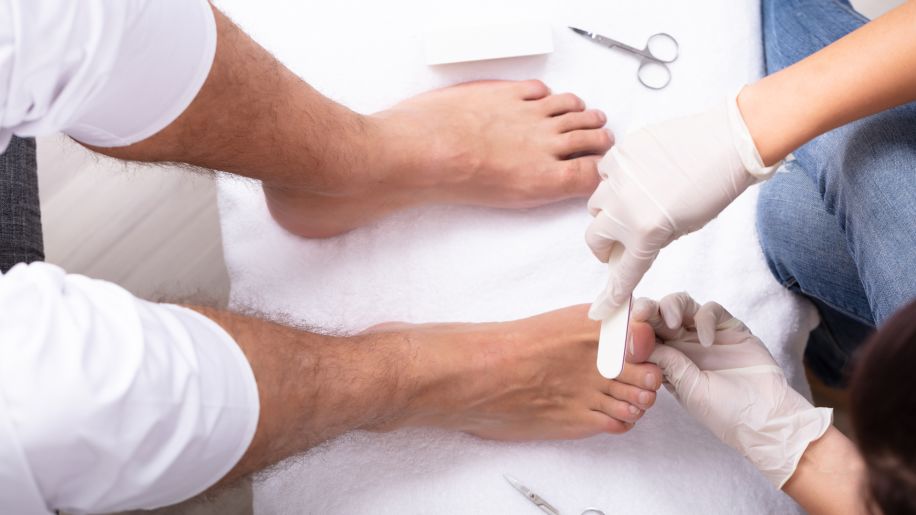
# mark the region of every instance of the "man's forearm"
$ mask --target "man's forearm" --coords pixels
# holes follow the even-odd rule
[[[288,185],[318,193],[334,195],[347,194],[351,188],[371,186],[373,179],[368,174],[382,172],[368,160],[380,163],[385,146],[379,143],[380,136],[373,121],[327,99],[286,68],[214,7],[217,30],[217,47],[213,64],[206,81],[189,107],[170,125],[150,138],[126,147],[91,149],[121,159],[156,162],[173,161],[230,172],[264,181],[276,187]]]
[[[850,122],[916,99],[916,2],[910,1],[799,62],[744,88],[739,97],[739,106],[765,164],[775,163],[806,142],[823,133]]]
[[[853,443],[835,428],[831,427],[821,438],[811,443],[805,452],[792,478],[784,485],[783,490],[797,501],[807,512],[813,514],[847,515],[865,513],[864,486],[864,465]]]

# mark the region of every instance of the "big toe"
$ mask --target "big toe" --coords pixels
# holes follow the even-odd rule
[[[655,346],[655,334],[652,328],[649,324],[642,322],[635,322],[631,321],[629,325],[629,332],[628,349],[626,355],[628,361],[634,363],[641,363],[646,362],[654,350]]]

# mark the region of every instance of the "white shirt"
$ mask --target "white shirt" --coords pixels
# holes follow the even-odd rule
[[[76,513],[159,507],[186,499],[213,485],[238,462],[253,439],[260,405],[254,375],[238,344],[217,324],[190,309],[138,300],[116,285],[66,273],[53,265],[19,265],[0,277],[0,513],[36,514],[58,509]],[[62,131],[83,142],[99,146],[125,145],[144,139],[168,125],[189,105],[207,77],[215,53],[216,35],[213,13],[205,0],[0,0],[0,149],[5,149],[11,135],[32,136]]]

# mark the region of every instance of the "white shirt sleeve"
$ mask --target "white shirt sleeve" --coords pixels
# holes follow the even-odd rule
[[[138,299],[114,284],[68,274],[53,265],[38,263],[17,266],[0,278],[0,504],[4,513],[31,514],[57,509],[77,513],[160,507],[192,497],[217,482],[240,460],[254,436],[259,414],[258,391],[252,371],[238,344],[219,326],[197,312],[174,305],[156,304]]]
[[[215,20],[210,5],[203,0],[0,0],[0,151],[5,149],[11,136],[40,136],[62,131],[82,142],[103,147],[124,146],[143,140],[166,127],[186,109],[201,88],[209,72],[215,54],[216,36]]]

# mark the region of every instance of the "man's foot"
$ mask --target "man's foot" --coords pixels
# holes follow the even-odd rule
[[[597,162],[613,145],[613,137],[604,127],[607,117],[599,110],[586,110],[583,100],[569,93],[552,95],[542,81],[487,81],[468,83],[425,93],[402,102],[390,109],[364,119],[366,132],[377,155],[377,173],[370,174],[374,179],[360,191],[341,195],[319,194],[265,185],[267,203],[275,219],[289,231],[307,237],[330,237],[358,227],[399,209],[423,204],[442,203],[509,208],[533,207],[565,199],[591,195],[598,183]]]
[[[599,324],[587,319],[587,306],[577,306],[514,322],[487,324],[437,324],[419,325],[387,324],[373,328],[370,332],[397,332],[434,346],[435,356],[423,365],[437,380],[437,387],[430,389],[426,397],[412,400],[413,419],[398,422],[397,426],[434,426],[463,431],[489,439],[516,440],[575,439],[602,433],[618,434],[628,431],[654,403],[662,380],[661,372],[654,364],[628,362],[618,380],[607,380],[598,374],[596,364]],[[652,353],[655,335],[648,324],[633,322],[631,326],[632,345],[628,360],[642,362]]]

